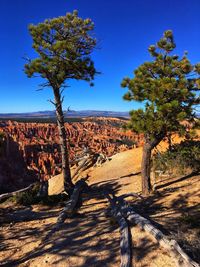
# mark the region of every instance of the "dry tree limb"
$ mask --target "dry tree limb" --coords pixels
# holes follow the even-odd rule
[[[19,193],[25,192],[29,190],[35,185],[38,183],[33,183],[31,184],[27,187],[13,192],[5,193],[0,195],[0,201],[1,201],[10,197],[17,195]]]
[[[120,201],[122,214],[127,218],[127,220],[133,223],[137,224],[143,229],[152,235],[161,246],[169,251],[175,261],[177,266],[180,267],[200,267],[199,264],[194,261],[186,254],[175,240],[171,240],[158,229],[154,226],[152,224],[149,220],[143,217],[134,211],[132,207],[128,206],[128,204],[124,201]]]
[[[82,161],[86,158],[87,155],[88,157],[88,154],[83,154],[85,155],[82,155],[78,157],[77,157],[73,160],[70,161],[70,164],[77,164]]]
[[[108,200],[110,204],[111,208],[111,214],[116,220],[119,226],[120,232],[120,242],[121,258],[121,262],[120,267],[131,267],[131,239],[132,241],[131,235],[128,224],[126,220],[122,215],[116,203],[116,199],[115,197],[111,198],[109,194],[104,194],[104,195]]]
[[[79,171],[86,166],[84,165],[87,165],[87,162],[89,158],[88,156],[86,157],[85,157],[81,163],[75,171],[75,172],[72,176],[72,180],[77,174],[78,176]]]
[[[72,161],[69,163],[74,164],[80,163],[78,164],[80,164],[77,168],[72,176],[72,179],[76,177],[80,172],[86,170],[88,167],[93,166],[100,166],[109,159],[104,155],[102,154],[95,153],[91,151],[87,148],[80,156],[76,158]]]

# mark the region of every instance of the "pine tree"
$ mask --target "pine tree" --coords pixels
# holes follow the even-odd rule
[[[51,101],[55,106],[60,139],[61,152],[62,156],[62,170],[64,178],[64,186],[66,191],[70,194],[73,188],[73,184],[71,178],[69,163],[68,146],[69,146],[64,123],[64,118],[62,106],[63,98],[62,93],[67,81],[71,79],[89,81],[91,86],[96,72],[93,61],[91,59],[91,54],[96,45],[96,39],[91,35],[94,25],[91,19],[83,19],[78,16],[78,11],[73,11],[73,13],[68,13],[64,16],[46,20],[42,23],[35,25],[30,24],[29,30],[33,40],[33,44],[32,46],[38,55],[38,57],[32,60],[28,59],[28,61],[25,65],[25,72],[28,77],[34,77],[36,74],[45,80],[41,87],[48,87],[52,88],[54,96],[54,101]]]
[[[194,107],[200,103],[199,93],[200,87],[200,63],[193,65],[189,60],[186,53],[181,57],[172,53],[176,46],[174,41],[173,32],[170,30],[165,31],[163,36],[155,45],[151,45],[148,50],[153,58],[153,60],[149,62],[145,62],[134,71],[134,78],[124,78],[121,84],[121,87],[128,88],[128,92],[124,95],[124,99],[128,101],[138,101],[144,103],[144,109],[132,110],[130,113],[131,119],[127,126],[130,129],[138,133],[144,133],[145,143],[143,148],[142,167],[141,165],[142,177],[142,192],[147,195],[151,191],[150,172],[150,164],[152,149],[156,147],[168,134],[176,132],[183,135],[186,129],[182,121],[185,120],[195,123],[195,116]]]

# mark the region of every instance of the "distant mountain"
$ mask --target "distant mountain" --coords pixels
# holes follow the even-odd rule
[[[81,118],[88,117],[125,117],[125,118],[129,117],[129,112],[106,111],[90,110],[85,110],[77,111],[72,110],[68,111],[64,111],[64,114],[65,118],[72,118],[83,117]],[[0,113],[0,118],[6,119],[23,118],[54,118],[56,115],[55,111],[39,111],[37,112],[16,113]]]

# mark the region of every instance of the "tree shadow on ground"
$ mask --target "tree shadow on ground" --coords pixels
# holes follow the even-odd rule
[[[19,207],[7,208],[1,208],[0,213],[1,217],[0,218],[0,226],[3,226],[7,224],[13,224],[19,222],[27,222],[37,220],[45,220],[43,219],[54,217],[57,213],[57,211],[55,210],[51,210],[51,212],[49,212],[49,206],[47,210],[34,211],[31,206],[17,206]]]
[[[195,177],[193,176],[200,174],[198,173],[191,173],[189,174],[184,176],[177,179],[176,178],[172,178],[166,179],[163,181],[162,182],[162,184],[160,184],[156,185],[156,189],[159,189],[172,185],[182,181],[187,180],[190,178]],[[165,181],[167,181],[167,183],[163,183]]]
[[[159,250],[160,246],[159,246],[158,242],[152,242],[152,241],[148,236],[144,236],[146,237],[139,238],[139,242],[137,242],[137,246],[135,246],[133,242],[132,246],[133,266],[139,266],[148,267],[149,265],[148,266],[149,263],[142,262],[141,266],[141,261],[146,257],[147,257],[149,261],[153,261],[154,259],[158,257],[158,255],[151,255],[152,251]],[[124,184],[120,185],[120,179],[138,175],[140,172],[139,173],[126,175],[122,177],[114,179],[107,180],[104,182],[99,182],[92,185],[92,189],[95,194],[96,191],[96,199],[105,199],[105,197],[103,194],[99,194],[99,192],[104,192],[108,193],[112,195],[117,195],[120,191],[122,186],[129,184],[129,183]],[[153,223],[157,226],[161,227],[158,223]],[[134,227],[132,227],[133,229],[133,236],[134,234]],[[131,223],[130,226],[134,226]],[[132,182],[130,179],[130,183]],[[101,201],[104,202],[106,201]]]
[[[140,172],[132,173],[119,177],[121,178],[125,178],[139,175],[140,174],[142,173],[139,171]]]
[[[199,193],[200,175],[193,173],[179,178],[175,177],[159,181],[156,187],[156,191],[148,197],[142,200],[136,199],[129,203],[134,206],[135,211],[147,218],[151,221],[153,225],[159,229],[165,234],[169,236],[169,238],[176,239],[180,245],[189,256],[199,263],[200,261],[200,214]],[[119,193],[121,186],[118,179],[113,179],[105,182],[101,182],[93,185],[97,192],[102,190],[115,195]],[[134,174],[131,174],[121,177],[122,178],[134,176]],[[148,253],[148,249],[145,249],[142,253],[144,258],[144,253]],[[140,194],[142,192],[136,192]]]
[[[151,252],[156,250],[159,249],[159,244],[157,243],[153,243],[151,239],[147,237],[140,237],[138,241],[138,246],[133,247],[133,266],[137,266],[148,267],[150,263],[146,264],[143,262],[141,265],[141,261],[145,258],[144,257],[150,254]],[[151,256],[151,261],[153,261],[157,257],[154,255]]]
[[[131,202],[136,212],[151,220],[153,220],[153,224],[161,230],[170,237],[177,240],[181,246],[195,261],[200,262],[200,243],[199,239],[200,233],[200,216],[199,191],[200,175],[191,174],[180,178],[174,178],[169,181],[171,182],[162,183],[156,187],[156,191],[149,196],[142,200],[138,200],[135,202]]]
[[[9,221],[2,227],[7,227],[8,231],[0,236],[4,250],[10,253],[3,257],[1,266],[18,266],[26,262],[32,263],[37,266],[41,265],[45,267],[53,265],[62,266],[77,266],[81,267],[92,266],[98,267],[103,266],[119,266],[120,262],[119,246],[120,242],[119,238],[118,225],[105,217],[105,209],[107,205],[103,192],[118,194],[121,189],[120,179],[115,178],[104,182],[100,182],[92,185],[89,194],[90,196],[80,209],[78,213],[72,218],[67,219],[59,230],[47,238],[48,233],[52,230],[56,222],[57,217],[61,209],[57,209],[37,211],[32,211],[30,208],[23,212],[19,210],[19,216],[15,215],[11,215],[12,226]],[[172,234],[174,238],[178,239],[177,234],[177,230],[184,229],[183,225],[191,230],[193,226],[188,226],[183,216],[187,211],[187,214],[197,216],[199,210],[197,204],[189,206],[187,201],[192,195],[198,195],[198,189],[192,193],[187,192],[187,187],[199,181],[199,176],[197,177],[191,177],[189,180],[185,179],[161,188],[156,192],[143,200],[129,201],[136,211],[146,217],[154,220],[159,228],[161,226],[166,229],[168,234]],[[158,244],[150,242],[147,237],[141,238],[139,246],[133,246],[133,251],[134,261],[138,263],[146,256],[153,260],[155,256],[151,256],[150,252],[158,248]],[[178,240],[183,249],[197,262],[199,258],[198,247],[191,250],[191,244],[188,244],[186,239]],[[166,205],[165,200],[171,198],[170,203],[170,207]],[[20,240],[21,243],[15,244],[16,240]],[[24,252],[19,254],[19,250]],[[30,224],[25,223],[30,222]]]
[[[49,217],[49,211],[42,215],[35,213],[35,223],[37,219],[39,223],[35,226],[29,227],[23,223],[23,230],[19,218],[17,222],[13,222],[13,226],[9,228],[10,235],[0,237],[5,241],[2,249],[12,251],[12,256],[6,257],[3,260],[1,266],[18,266],[27,261],[37,261],[37,258],[45,257],[45,264],[41,263],[44,266],[48,266],[55,263],[58,267],[61,264],[66,263],[66,266],[109,266],[112,262],[113,266],[119,266],[119,236],[116,230],[118,225],[112,225],[102,214],[105,208],[101,207],[95,210],[88,210],[87,205],[83,205],[78,214],[73,218],[67,219],[59,231],[55,232],[48,240],[44,241],[46,235],[53,227],[54,223],[40,223],[44,218]],[[36,240],[40,240],[41,243],[37,246],[27,251],[20,257],[18,257],[17,252],[19,250],[23,250],[25,246],[28,246]],[[17,248],[16,252],[15,240],[19,240],[23,243]],[[111,232],[115,236],[115,240],[110,236]],[[56,221],[55,213],[51,215],[54,216]],[[20,220],[24,220],[22,216]],[[33,219],[31,215],[31,220]]]
[[[4,242],[4,251],[10,252],[9,256],[4,256],[1,266],[19,266],[25,264],[31,264],[44,267],[53,265],[60,266],[75,266],[84,267],[93,266],[98,267],[107,266],[111,266],[115,267],[120,265],[120,243],[119,228],[117,224],[105,216],[105,210],[109,204],[101,192],[108,192],[114,194],[118,194],[122,186],[119,182],[119,179],[114,179],[104,182],[97,183],[92,185],[89,193],[90,197],[86,199],[79,211],[73,218],[66,219],[60,230],[48,236],[56,222],[60,209],[55,209],[51,210],[45,209],[41,211],[32,211],[30,207],[23,211],[19,210],[14,215],[10,214],[12,220],[6,223],[12,222],[12,226],[3,225],[9,229],[9,233],[1,237]],[[135,255],[135,260],[139,262],[144,257],[148,256],[151,250],[157,248],[157,244],[149,244],[147,239],[143,238],[138,248],[133,246],[133,255]],[[21,241],[15,245],[15,240]],[[19,254],[19,250],[24,252]],[[25,224],[29,222],[32,224]]]

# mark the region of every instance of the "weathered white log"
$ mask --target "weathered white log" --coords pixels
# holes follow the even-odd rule
[[[158,241],[161,246],[169,251],[173,257],[178,267],[200,267],[199,264],[194,261],[186,254],[175,240],[171,240],[158,229],[152,225],[152,223],[147,219],[143,217],[134,211],[132,207],[127,207],[127,204],[125,207],[121,206],[121,210],[124,217],[125,216],[129,221],[139,225],[140,227],[149,233]]]
[[[115,219],[117,222],[119,226],[120,232],[120,244],[121,258],[121,262],[120,267],[131,267],[131,240],[132,240],[130,231],[126,220],[122,215],[117,205],[116,206],[116,202],[115,198],[111,198],[108,194],[105,194],[105,197],[109,200],[111,209],[111,214]]]
[[[0,195],[0,201],[1,201],[10,197],[17,195],[19,193],[25,192],[29,190],[35,185],[37,184],[35,183],[30,184],[28,187],[12,192],[6,193]]]
[[[64,209],[63,209],[59,215],[57,220],[57,224],[62,224],[65,220],[66,218],[71,216],[72,215],[74,211],[77,206],[80,196],[81,193],[86,186],[87,188],[87,185],[84,179],[80,179],[75,185],[73,192],[69,201],[68,200]]]
[[[72,175],[72,179],[77,175],[82,168],[86,165],[89,158],[89,156],[86,156],[78,167],[75,171],[76,172]]]

